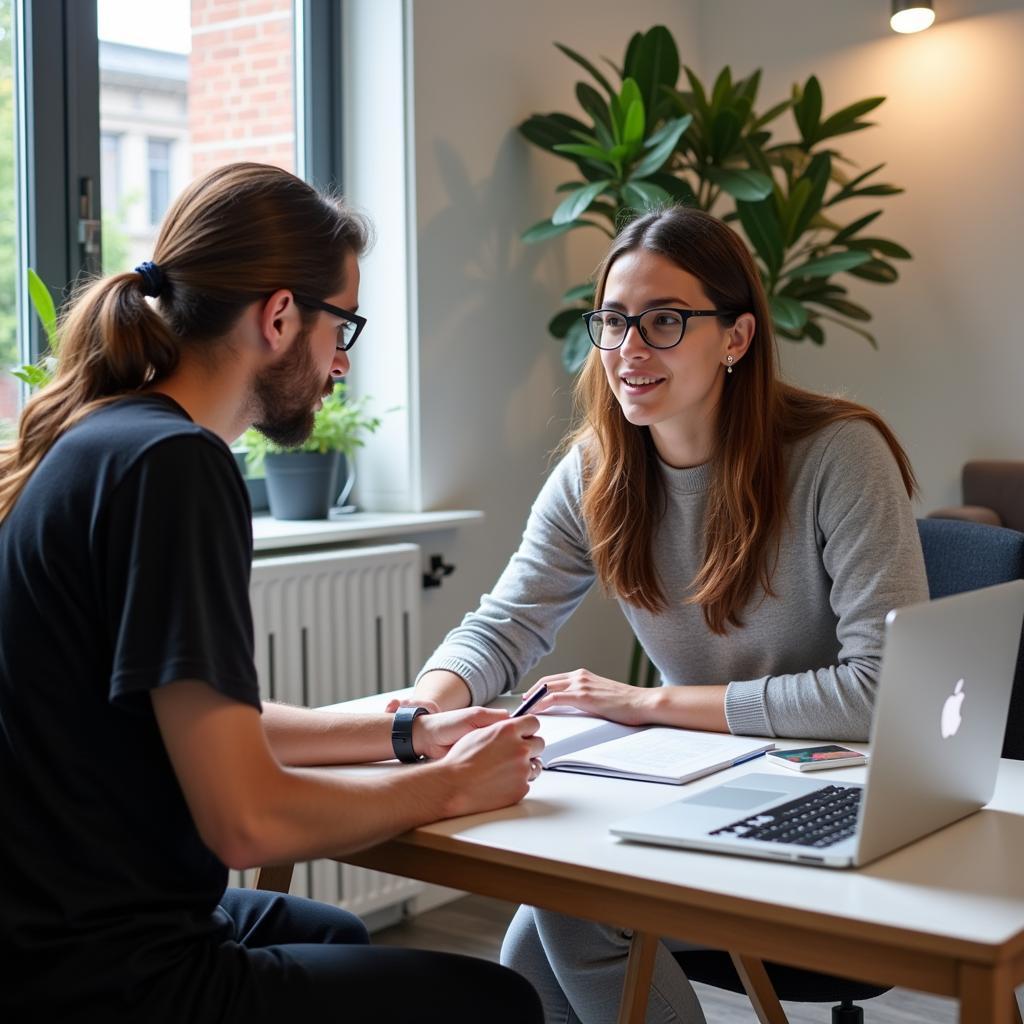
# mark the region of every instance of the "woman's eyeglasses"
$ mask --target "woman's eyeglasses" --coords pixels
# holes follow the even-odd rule
[[[694,317],[738,317],[738,312],[718,310],[697,310],[669,307],[659,307],[646,310],[636,315],[628,315],[615,310],[605,309],[594,310],[583,314],[591,341],[598,349],[611,350],[619,348],[623,343],[630,327],[636,326],[644,343],[656,349],[666,349],[674,347],[681,342],[689,320]]]

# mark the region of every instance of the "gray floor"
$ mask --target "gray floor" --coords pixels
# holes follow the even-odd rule
[[[375,934],[375,943],[456,952],[496,960],[505,927],[515,907],[501,901],[475,896],[469,896]],[[864,1004],[865,1024],[956,1024],[958,1007],[954,1001],[895,988],[884,995]],[[740,996],[697,985],[709,1024],[749,1024],[756,1019],[747,1001]],[[784,1004],[790,1024],[829,1024],[831,1007],[821,1004]]]

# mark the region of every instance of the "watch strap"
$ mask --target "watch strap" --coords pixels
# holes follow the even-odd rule
[[[429,712],[426,707],[418,706],[400,707],[395,713],[391,731],[392,744],[395,756],[400,762],[411,763],[422,759],[422,755],[417,754],[414,748],[412,740],[413,724],[416,718]]]

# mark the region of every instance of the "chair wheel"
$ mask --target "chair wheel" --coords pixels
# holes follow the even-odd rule
[[[864,1013],[862,1008],[853,1004],[850,1000],[844,1000],[840,1005],[832,1007],[832,1024],[864,1024]]]

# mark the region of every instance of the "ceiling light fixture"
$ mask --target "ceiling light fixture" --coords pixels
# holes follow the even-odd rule
[[[895,32],[904,34],[915,33],[929,28],[935,20],[935,15],[932,5],[932,0],[892,0],[892,14],[890,20],[890,26]]]

